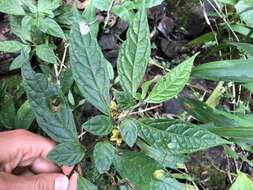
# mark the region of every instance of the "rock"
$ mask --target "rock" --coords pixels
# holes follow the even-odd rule
[[[123,19],[118,19],[117,23],[116,24],[112,29],[112,32],[119,36],[124,33],[127,29],[128,27],[128,23],[122,20]]]
[[[183,111],[183,108],[180,103],[177,103],[179,102],[175,99],[172,99],[163,103],[163,112],[169,114],[178,115],[182,113],[183,113],[184,109]]]
[[[114,35],[112,34],[106,34],[102,35],[99,39],[99,44],[102,50],[109,50],[117,48],[117,41]]]
[[[104,55],[107,60],[111,63],[114,68],[116,67],[117,63],[117,61],[119,50],[115,49],[112,50],[103,52]]]
[[[166,16],[164,17],[163,17],[161,21],[159,23],[157,28],[159,32],[160,31],[164,36],[164,37],[168,37],[173,30],[174,28],[174,22],[172,18]]]
[[[163,38],[161,40],[161,48],[165,55],[169,58],[175,58],[182,48],[185,43],[185,41],[174,41]]]
[[[149,19],[152,19],[156,26],[156,22],[157,24],[159,20],[160,21],[165,15],[166,17],[166,8],[164,4],[162,4],[151,8],[150,10],[149,8],[149,12],[148,15]]]

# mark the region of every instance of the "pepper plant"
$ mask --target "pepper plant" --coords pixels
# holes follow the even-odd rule
[[[0,47],[6,52],[15,52],[23,49],[18,57],[25,91],[27,96],[28,102],[36,118],[38,126],[51,138],[59,144],[49,153],[48,158],[57,164],[70,166],[74,165],[91,168],[92,172],[88,171],[78,178],[78,190],[91,189],[117,189],[124,190],[129,189],[152,190],[187,190],[187,184],[180,182],[167,169],[176,169],[184,164],[189,154],[212,147],[220,145],[231,144],[228,140],[237,137],[238,126],[244,125],[246,130],[251,121],[209,107],[205,104],[198,101],[184,98],[179,99],[185,107],[186,111],[205,124],[200,126],[183,121],[164,118],[152,118],[145,116],[144,112],[158,107],[161,103],[177,97],[187,84],[191,76],[215,80],[220,79],[238,82],[250,82],[252,78],[250,71],[246,72],[252,65],[245,60],[246,66],[239,67],[245,71],[247,77],[242,78],[234,72],[227,62],[208,63],[197,67],[192,71],[194,61],[198,53],[193,55],[169,71],[158,80],[144,80],[147,71],[151,50],[150,33],[147,15],[147,6],[145,0],[139,5],[136,13],[131,10],[134,15],[130,21],[126,39],[121,45],[115,78],[111,64],[105,59],[97,41],[98,25],[95,21],[96,17],[95,7],[91,3],[82,14],[74,7],[70,11],[71,23],[70,31],[64,34],[62,30],[53,19],[59,6],[59,1],[39,0],[36,5],[27,0],[22,1],[22,5],[18,4],[18,0],[9,0],[17,8],[7,10],[7,1],[0,1],[0,11],[19,16],[11,16],[16,19],[23,17],[19,30],[11,29],[20,38],[22,42],[1,42]],[[70,76],[59,82],[60,75],[54,67],[56,81],[52,80],[45,70],[40,71],[34,69],[29,61],[26,50],[20,47],[35,47],[36,55],[42,60],[48,63],[57,64],[57,60],[50,45],[50,39],[47,34],[60,38],[68,43],[69,53]],[[80,125],[76,124],[73,109],[74,99],[71,92],[66,98],[65,85],[73,87],[73,79],[78,92],[83,98],[101,112]],[[34,34],[44,36],[34,40],[43,39],[39,45],[20,31],[27,29]],[[85,132],[93,135],[94,143],[90,146],[85,146],[81,139],[85,137]],[[234,60],[233,66],[239,65],[242,60]],[[104,182],[105,177],[109,177],[110,184]],[[31,27],[23,27],[24,22]],[[48,29],[43,28],[46,21]],[[66,85],[68,80],[72,81],[70,85]],[[42,48],[44,57],[39,53]],[[252,139],[252,136],[248,135],[248,139]],[[9,46],[12,51],[7,51]],[[232,128],[226,128],[229,124]],[[87,161],[88,156],[91,160]]]

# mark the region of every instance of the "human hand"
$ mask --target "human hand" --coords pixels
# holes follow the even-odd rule
[[[72,170],[72,168],[64,166],[60,168],[47,159],[48,153],[54,148],[55,144],[53,141],[27,131],[19,129],[14,131],[2,132],[0,134],[0,190],[77,190],[77,180],[78,176],[74,173],[69,180],[66,176],[70,174]]]

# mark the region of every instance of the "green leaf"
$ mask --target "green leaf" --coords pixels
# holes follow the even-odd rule
[[[118,70],[120,83],[123,89],[134,97],[137,90],[140,84],[143,79],[146,69],[149,57],[150,57],[151,48],[149,36],[150,35],[148,22],[147,19],[146,8],[141,8],[133,19],[128,30],[127,35],[127,40],[123,43],[119,53],[118,64]]]
[[[115,94],[116,100],[120,108],[124,110],[128,109],[135,105],[135,101],[134,101],[133,97],[126,92],[122,91],[115,91]]]
[[[5,53],[15,53],[21,50],[23,46],[23,44],[17,41],[0,41],[0,51],[1,51]]]
[[[165,0],[145,0],[145,4],[146,8],[151,8],[160,4]],[[143,0],[135,0],[135,3],[139,8],[143,2]]]
[[[0,124],[6,128],[11,129],[15,128],[15,121],[16,111],[14,103],[13,98],[10,96],[5,95],[1,103],[0,108]]]
[[[53,150],[49,152],[48,157],[48,159],[52,161],[58,165],[72,166],[78,163],[83,159],[84,155],[84,151],[81,146],[78,142],[63,142],[65,143],[58,144]]]
[[[253,2],[249,0],[241,0],[235,5],[236,11],[240,16],[240,17],[248,26],[253,27]]]
[[[21,2],[18,0],[1,0],[0,3],[0,12],[1,12],[12,15],[25,15],[25,11],[23,9],[21,5]]]
[[[231,186],[229,190],[252,190],[253,188],[253,181],[245,174],[241,172],[239,172],[237,177],[235,181],[232,186]]]
[[[30,103],[35,114],[37,122],[43,131],[47,133],[47,135],[58,142],[63,142],[76,141],[78,138],[76,129],[72,113],[63,94],[57,86],[48,82],[47,76],[41,73],[35,73],[32,69],[30,63],[25,62],[21,69],[24,87]]]
[[[216,127],[214,126],[207,129],[213,133],[217,134],[217,135],[231,138],[236,139],[249,140],[253,142],[253,126],[243,127]]]
[[[170,177],[160,164],[151,158],[142,153],[128,152],[126,152],[119,156],[116,156],[114,160],[114,165],[117,171],[121,177],[126,179],[130,181],[135,187],[141,190],[185,190],[185,188],[178,182],[174,179]]]
[[[143,101],[146,97],[150,86],[153,82],[153,80],[149,80],[150,81],[146,81],[144,84],[143,82],[142,89],[141,98]]]
[[[229,143],[218,136],[206,130],[191,124],[182,123],[174,124],[167,127],[166,131],[151,127],[148,126],[141,123],[139,127],[139,136],[146,142],[150,145],[165,152],[172,153],[176,154],[191,153],[209,148],[214,146]]]
[[[251,92],[253,92],[253,83],[251,82],[252,83],[247,83],[242,85],[242,86]]]
[[[85,21],[83,21],[78,13],[75,13],[74,21],[72,27],[70,35],[70,62],[73,75],[79,89],[84,97],[92,104],[102,112],[109,115],[109,106],[110,102],[109,89],[110,82],[107,67],[107,61],[104,57],[98,44],[95,36],[89,31],[83,31],[84,26],[87,30],[87,25]]]
[[[201,44],[210,42],[215,40],[214,34],[211,32],[207,32],[209,33],[206,33],[194,39],[187,44],[187,46],[192,46],[190,47],[197,45],[201,45]]]
[[[228,42],[228,44],[235,46],[239,49],[241,49],[245,51],[249,56],[253,57],[253,45],[249,43],[245,43],[233,42]]]
[[[137,144],[142,151],[144,153],[148,156],[154,159],[162,165],[162,166],[172,168],[177,168],[177,164],[182,164],[187,161],[187,157],[183,154],[170,154],[167,152],[165,152],[160,149],[155,148],[151,146],[149,146],[145,143],[140,140],[138,140]]]
[[[86,179],[82,177],[78,177],[78,189],[76,190],[97,190],[97,187],[89,181]]]
[[[109,171],[111,165],[113,161],[115,153],[115,148],[108,142],[98,142],[95,146],[93,152],[93,156],[95,163],[95,165],[99,173],[102,174],[108,171]]]
[[[250,28],[246,27],[245,25],[237,24],[232,24],[231,27],[233,31],[248,37],[253,38],[253,35]]]
[[[10,18],[11,32],[13,33],[20,38],[23,42],[28,41],[32,41],[31,37],[31,33],[30,32],[28,29],[28,28],[23,27],[21,23],[21,19],[15,16],[10,16]]]
[[[126,120],[122,121],[119,127],[120,128],[120,132],[124,141],[131,147],[134,145],[137,139],[138,131],[138,124],[136,120],[132,119],[124,119]]]
[[[21,67],[26,60],[23,55],[20,55],[16,57],[12,62],[9,69],[12,70],[18,69],[21,68]],[[24,53],[25,57],[28,57],[29,59],[29,54],[31,50],[31,47],[27,45],[28,46],[23,46],[22,53]]]
[[[111,118],[108,117],[104,115],[100,115],[93,117],[82,125],[83,128],[94,135],[100,136],[104,136],[110,134],[112,130],[113,126],[111,119]]]
[[[198,54],[195,54],[195,55],[185,61],[173,69],[158,81],[158,82],[152,90],[150,94],[146,100],[145,101],[149,103],[160,103],[164,101],[168,100],[176,96],[181,92],[188,81],[190,77],[190,74],[192,69],[193,63],[195,59]]]
[[[120,5],[116,5],[112,7],[112,9],[113,13],[119,17],[123,20],[128,22],[129,23],[130,23],[132,19],[134,16],[134,15],[133,11],[129,10],[125,5],[124,3]]]
[[[248,59],[246,60],[233,60],[217,61],[204,64],[198,66],[193,69],[192,76],[195,77],[210,80],[226,81],[230,82],[230,81],[247,83],[253,81],[253,59]]]
[[[113,0],[102,0],[104,1],[98,0],[92,0],[92,5],[96,8],[102,11],[107,11],[109,8],[112,1]]]
[[[35,3],[34,1],[30,0],[22,0],[23,5],[25,8],[26,10],[28,8],[30,12],[34,13],[35,15],[37,12],[37,8],[36,3],[38,2]]]
[[[36,55],[42,60],[48,63],[56,64],[58,63],[56,57],[55,53],[54,52],[54,46],[49,44],[40,44],[42,45],[37,45],[36,48]]]
[[[91,2],[85,9],[85,10],[82,14],[82,16],[86,23],[92,23],[94,24],[90,25],[90,29],[91,33],[92,34],[96,37],[97,37],[99,29],[99,25],[98,22],[93,23],[95,20],[96,22],[96,9]]]
[[[223,3],[227,4],[232,5],[236,4],[236,0],[219,0],[217,1]]]
[[[38,22],[38,28],[43,32],[59,38],[65,39],[65,35],[62,29],[61,28],[53,19],[47,17],[45,18],[40,18]]]
[[[38,12],[43,13],[49,14],[50,15],[54,15],[53,12],[53,10],[57,9],[60,5],[60,0],[39,0],[38,2],[37,9],[38,7]]]
[[[207,123],[213,123],[218,126],[235,126],[235,125],[234,121],[226,117],[220,113],[218,113],[212,108],[206,104],[194,99],[186,98],[179,98],[180,102],[183,106],[186,111],[194,117],[202,122]]]
[[[60,80],[61,88],[64,94],[65,94],[69,91],[72,86],[74,82],[74,81],[71,70],[68,66],[66,69],[62,70],[61,74],[60,72],[60,78],[59,76]]]
[[[15,122],[15,128],[29,129],[29,128],[34,120],[35,118],[35,116],[33,112],[30,104],[28,100],[24,102],[18,110],[16,115]]]

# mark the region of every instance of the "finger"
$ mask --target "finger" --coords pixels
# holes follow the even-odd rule
[[[75,172],[71,177],[69,182],[69,186],[68,190],[77,190],[77,184],[78,178],[78,174]]]
[[[67,177],[61,174],[43,174],[26,177],[27,176],[16,176],[9,174],[4,173],[0,174],[0,187],[4,189],[11,190],[62,190],[68,190],[69,181]]]
[[[68,167],[70,166],[62,166],[61,168],[64,174],[66,175],[70,175],[74,168],[74,166]]]
[[[50,161],[46,159],[42,158],[37,158],[32,164],[32,166],[30,167],[33,172],[37,174],[44,173],[52,173],[61,172],[61,169]]]
[[[31,165],[37,158],[41,157],[46,158],[48,153],[49,152],[54,148],[55,144],[54,142],[43,137],[34,134],[25,130],[19,130],[16,130],[5,132],[0,133],[0,149],[1,155],[0,160],[1,166],[4,171],[10,172],[15,168],[18,166],[25,167]]]

